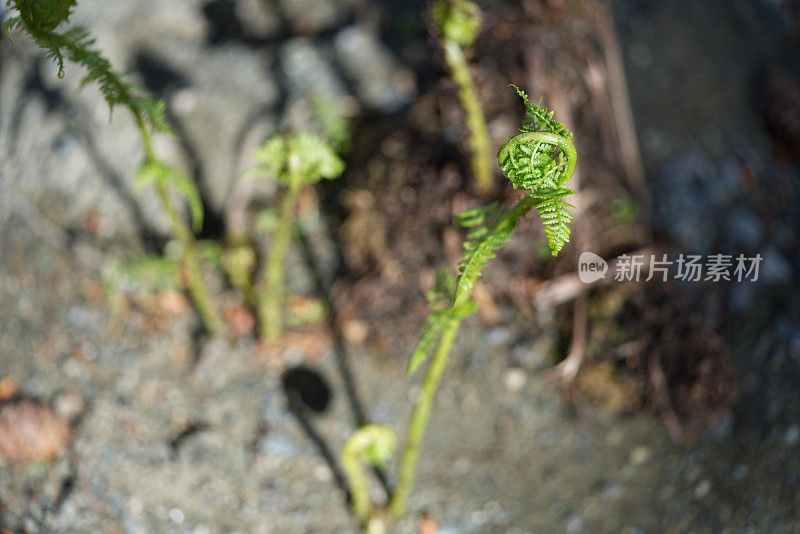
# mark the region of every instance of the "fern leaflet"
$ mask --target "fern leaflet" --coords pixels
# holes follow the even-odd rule
[[[486,265],[510,238],[520,218],[534,207],[540,216],[552,254],[556,255],[570,238],[569,224],[574,217],[568,209],[574,207],[563,200],[573,191],[564,187],[574,173],[577,157],[572,141],[572,134],[560,123],[553,120],[553,113],[538,105],[531,105],[526,93],[515,87],[526,107],[528,115],[518,134],[508,141],[498,152],[498,164],[515,188],[530,190],[527,195],[506,211],[496,203],[467,210],[456,217],[460,225],[471,230],[464,245],[464,253],[459,263],[459,273],[454,294],[448,307],[431,312],[419,342],[411,356],[407,370],[409,375],[424,362],[436,343],[442,331],[459,324],[461,320],[476,310],[477,306],[471,298],[472,292]]]

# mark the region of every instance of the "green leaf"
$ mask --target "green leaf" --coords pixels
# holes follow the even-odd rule
[[[170,187],[180,194],[188,203],[191,211],[193,231],[198,232],[202,229],[204,214],[202,200],[195,184],[185,173],[159,160],[145,162],[140,168],[134,181],[134,186],[138,191],[151,184],[159,185],[166,188]]]
[[[512,85],[523,100],[528,115],[520,133],[508,141],[498,152],[498,163],[502,171],[516,188],[529,190],[536,201],[535,206],[542,220],[545,232],[552,255],[556,255],[570,238],[569,224],[574,216],[566,208],[573,207],[562,199],[573,192],[564,187],[574,172],[576,155],[571,132],[565,128],[563,124],[553,120],[553,113],[540,105],[531,105],[527,93]]]
[[[291,157],[297,158],[300,172],[307,183],[313,183],[323,178],[330,179],[338,177],[343,171],[345,167],[344,163],[333,150],[326,141],[319,137],[302,131],[293,138]]]
[[[343,162],[326,141],[319,137],[308,133],[303,132],[292,136],[274,135],[256,150],[254,157],[257,167],[246,174],[255,177],[273,177],[287,185],[295,172],[305,183],[314,183],[323,178],[332,179],[338,177],[343,171],[345,166]]]
[[[574,216],[567,208],[575,208],[570,204],[563,201],[563,198],[573,193],[573,191],[566,189],[557,189],[559,190],[546,191],[536,195],[537,201],[535,205],[539,215],[542,220],[549,247],[553,256],[557,255],[569,239],[570,235],[570,229],[568,225],[572,220]]]
[[[461,46],[467,46],[473,43],[479,32],[482,20],[481,10],[475,3],[465,0],[437,0],[434,4],[432,10],[432,19],[443,38],[454,41]]]

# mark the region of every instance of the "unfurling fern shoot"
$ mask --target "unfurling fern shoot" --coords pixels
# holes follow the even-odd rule
[[[473,43],[477,36],[481,23],[481,13],[478,5],[466,0],[438,0],[433,4],[432,17],[440,37],[445,59],[459,88],[458,95],[466,114],[466,121],[470,134],[471,165],[476,181],[478,191],[485,192],[492,188],[494,174],[491,158],[491,150],[484,113],[478,97],[476,86],[461,48]]]
[[[173,234],[182,243],[183,251],[181,259],[190,293],[206,326],[213,334],[220,335],[224,330],[224,324],[215,308],[202,276],[198,246],[192,229],[178,214],[169,197],[170,188],[188,200],[195,230],[202,228],[203,210],[199,193],[189,177],[159,159],[152,148],[151,131],[173,134],[165,118],[164,103],[141,95],[136,85],[127,80],[124,73],[114,71],[109,60],[92,48],[94,41],[87,29],[81,26],[73,26],[60,33],[54,30],[69,19],[78,0],[7,0],[6,5],[17,12],[3,23],[3,32],[7,34],[16,29],[26,32],[45,53],[45,57],[57,63],[59,77],[63,77],[65,61],[69,60],[84,67],[88,71],[81,84],[96,83],[112,111],[116,105],[127,107],[133,114],[141,134],[146,160],[138,172],[135,185],[139,188],[149,184],[154,185],[162,205],[170,220]]]
[[[425,362],[431,350],[436,347],[408,426],[400,467],[400,479],[390,505],[394,515],[399,516],[404,514],[408,497],[413,486],[421,444],[429,418],[434,396],[449,358],[461,321],[478,308],[471,297],[473,289],[488,262],[511,236],[519,220],[532,209],[536,209],[542,219],[549,246],[553,255],[557,254],[568,240],[570,232],[568,225],[573,216],[567,208],[573,207],[563,199],[573,192],[565,187],[575,170],[577,154],[572,141],[572,134],[561,124],[552,119],[553,113],[541,106],[531,104],[526,94],[517,88],[529,113],[519,133],[499,149],[498,160],[501,169],[516,188],[527,190],[527,195],[506,211],[495,203],[463,212],[457,217],[461,226],[472,228],[465,246],[465,252],[459,265],[460,274],[457,279],[453,294],[447,296],[449,305],[430,314],[422,336],[411,357],[407,371],[409,375]]]
[[[394,450],[396,439],[394,431],[387,426],[371,424],[362,427],[352,434],[345,444],[341,455],[343,468],[349,484],[349,492],[352,511],[354,518],[367,534],[384,534],[386,530],[386,520],[384,511],[374,505],[371,499],[366,471],[370,467],[382,467],[390,458]]]
[[[284,299],[284,262],[286,251],[291,240],[294,215],[294,206],[298,195],[304,185],[315,183],[323,178],[332,179],[337,177],[344,171],[344,163],[323,139],[307,133],[300,133],[293,135],[276,135],[266,141],[255,153],[257,168],[250,172],[251,175],[277,178],[285,187],[285,193],[279,208],[277,224],[274,232],[263,278],[256,287],[260,325],[260,334],[263,340],[276,341],[281,336],[283,319],[281,309]]]

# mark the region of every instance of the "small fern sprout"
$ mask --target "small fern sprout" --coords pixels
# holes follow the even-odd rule
[[[491,151],[484,113],[479,100],[476,87],[461,47],[470,46],[477,37],[481,23],[481,11],[477,5],[467,0],[437,0],[432,6],[432,20],[440,36],[445,59],[459,88],[458,95],[466,115],[466,121],[470,134],[471,165],[476,181],[478,191],[485,192],[492,188],[494,174],[491,158]]]
[[[66,60],[84,67],[87,72],[81,84],[96,83],[111,111],[118,105],[128,108],[136,120],[145,150],[145,162],[138,171],[134,184],[139,189],[151,184],[155,187],[164,210],[169,217],[173,233],[183,245],[182,263],[190,293],[207,328],[216,336],[224,333],[224,324],[214,306],[202,277],[199,251],[192,229],[178,214],[169,197],[169,190],[173,189],[185,198],[190,205],[195,232],[202,227],[203,211],[199,193],[189,177],[159,159],[152,146],[151,131],[174,135],[166,119],[164,102],[142,96],[138,87],[128,80],[125,73],[115,71],[108,59],[92,47],[95,42],[88,30],[81,26],[72,26],[61,32],[55,30],[68,22],[77,0],[7,0],[6,5],[18,13],[9,17],[3,25],[2,31],[7,34],[16,29],[26,32],[43,51],[46,58],[57,63],[59,77],[63,77]]]
[[[526,94],[514,85],[517,92],[523,100],[528,112],[528,116],[519,133],[502,146],[498,154],[498,162],[502,171],[517,189],[529,190],[532,198],[536,200],[534,205],[543,221],[545,232],[552,255],[555,256],[569,239],[570,231],[568,224],[572,221],[573,215],[566,209],[573,207],[562,199],[574,192],[564,187],[574,173],[577,160],[577,154],[572,141],[572,134],[560,123],[553,120],[553,113],[541,106],[531,104]]]
[[[281,313],[281,308],[284,298],[284,259],[292,234],[294,207],[297,197],[303,186],[315,183],[322,179],[334,179],[344,171],[344,163],[323,139],[307,133],[299,133],[292,135],[277,135],[272,137],[256,150],[254,158],[258,166],[248,174],[252,176],[275,177],[285,188],[285,193],[279,208],[277,225],[274,232],[263,278],[256,287],[260,325],[260,334],[263,339],[270,341],[276,341],[281,336],[283,319]]]
[[[406,503],[414,482],[419,453],[435,395],[457,335],[462,320],[477,309],[472,292],[486,265],[510,238],[520,219],[532,209],[536,209],[542,219],[552,254],[556,256],[569,238],[569,223],[573,217],[564,198],[572,192],[565,187],[575,170],[577,159],[571,133],[561,124],[552,119],[553,113],[540,106],[531,105],[526,94],[515,87],[522,98],[529,114],[519,133],[499,149],[498,160],[500,167],[516,188],[528,190],[527,195],[505,211],[498,203],[470,209],[458,215],[457,220],[462,227],[470,228],[454,289],[446,289],[452,285],[441,284],[438,298],[428,300],[446,301],[448,305],[431,312],[420,340],[410,359],[407,371],[409,375],[425,362],[432,350],[433,355],[409,423],[400,465],[400,479],[389,506],[396,517],[405,514]]]
[[[387,426],[371,424],[360,428],[349,437],[342,450],[342,466],[349,483],[351,507],[354,518],[367,534],[383,534],[386,530],[386,521],[383,513],[380,508],[375,506],[370,496],[366,468],[373,466],[382,468],[391,457],[395,449],[396,439],[394,431]]]

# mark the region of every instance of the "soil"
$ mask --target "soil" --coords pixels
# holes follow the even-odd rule
[[[36,399],[72,417],[72,444],[53,461],[0,462],[0,532],[96,532],[354,532],[335,459],[348,436],[363,421],[390,424],[401,434],[421,377],[404,378],[405,361],[428,311],[424,297],[439,267],[456,265],[464,234],[454,223],[455,212],[488,201],[510,202],[520,193],[499,186],[481,198],[472,188],[463,119],[454,91],[421,21],[419,3],[317,0],[313,10],[305,0],[111,3],[82,0],[76,14],[116,63],[129,66],[148,89],[166,100],[182,141],[160,139],[157,147],[199,183],[210,215],[203,236],[219,237],[229,214],[232,185],[256,145],[273,131],[306,120],[303,89],[319,85],[353,109],[354,135],[346,175],[306,195],[301,204],[301,234],[288,258],[290,291],[326,301],[331,321],[291,332],[276,347],[258,347],[251,335],[232,341],[207,338],[185,297],[169,289],[109,301],[97,266],[131,253],[160,252],[168,240],[155,197],[133,194],[131,182],[140,151],[130,119],[117,110],[111,122],[95,91],[78,89],[79,72],[59,81],[26,39],[0,41],[0,225],[0,398]],[[580,156],[575,239],[556,260],[544,253],[539,222],[528,216],[487,272],[476,294],[481,308],[463,327],[433,415],[408,516],[395,531],[417,532],[423,511],[435,519],[442,534],[496,532],[796,532],[800,527],[800,336],[797,299],[800,258],[797,162],[773,157],[775,147],[752,88],[767,56],[794,80],[791,27],[771,3],[689,2],[613,4],[646,179],[638,182],[610,103],[609,48],[594,2],[492,2],[471,57],[495,146],[514,133],[523,113],[509,80],[540,96],[574,132]],[[765,256],[759,285],[613,284],[586,296],[587,338],[581,370],[571,384],[551,372],[573,345],[578,307],[571,301],[542,308],[534,299],[548,280],[573,272],[580,251],[590,250],[608,258],[648,246],[683,252],[760,252]],[[231,317],[242,317],[234,292],[221,280],[209,278]],[[270,184],[258,184],[248,217],[275,200]]]

